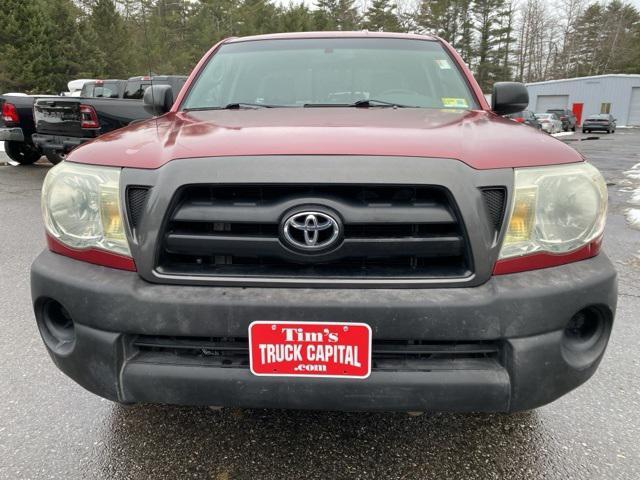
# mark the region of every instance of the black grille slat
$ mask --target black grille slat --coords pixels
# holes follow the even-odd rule
[[[274,205],[260,206],[253,204],[215,205],[189,204],[181,206],[174,214],[173,220],[180,222],[216,222],[247,223],[276,223],[280,220],[282,213],[300,204],[300,200],[291,200]],[[425,205],[406,208],[389,205],[381,205],[376,207],[366,206],[355,206],[343,204],[339,206],[342,219],[346,224],[365,223],[374,223],[384,221],[388,223],[430,223],[434,224],[445,223],[455,223],[455,218],[443,205]],[[335,202],[330,199],[305,198],[305,204],[319,204],[336,208]]]
[[[164,275],[173,275],[277,277],[303,277],[311,278],[334,277],[360,279],[400,277],[407,278],[464,278],[471,274],[471,256],[466,235],[453,200],[444,188],[436,186],[410,186],[342,185],[320,186],[298,185],[190,185],[178,191],[167,219],[156,269]],[[342,223],[343,237],[333,249],[310,254],[287,247],[280,236],[280,223],[293,208],[313,211],[314,207],[332,211]]]
[[[406,256],[434,257],[445,256],[458,256],[462,253],[463,241],[462,237],[439,237],[375,239],[367,238],[345,239],[342,248],[338,251],[322,255],[311,256],[297,255],[282,248],[278,239],[274,237],[255,237],[203,235],[190,235],[168,234],[165,243],[166,252],[181,254],[207,255],[214,251],[219,255],[229,255],[267,257],[272,257],[302,262],[316,262],[339,258],[357,257],[364,249],[369,257]]]

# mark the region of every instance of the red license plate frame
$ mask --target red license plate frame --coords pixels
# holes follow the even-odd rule
[[[334,322],[257,321],[253,321],[248,327],[249,337],[250,370],[256,376],[313,377],[365,379],[371,374],[371,356],[372,334],[371,328],[366,323]]]

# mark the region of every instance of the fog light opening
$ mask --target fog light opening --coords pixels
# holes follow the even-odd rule
[[[563,355],[566,361],[572,366],[579,369],[586,368],[593,364],[603,354],[611,328],[611,315],[604,309],[597,306],[591,306],[577,312],[570,320],[565,328],[563,338],[562,347]]]
[[[47,300],[42,306],[40,322],[40,328],[43,339],[47,346],[55,353],[61,355],[65,355],[69,353],[73,350],[76,337],[74,323],[68,311],[58,302],[54,300]]]
[[[592,309],[586,309],[580,311],[573,316],[565,329],[565,335],[569,341],[575,344],[584,344],[589,342],[598,332],[602,325],[601,317],[595,313]]]

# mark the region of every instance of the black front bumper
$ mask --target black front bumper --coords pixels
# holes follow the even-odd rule
[[[616,305],[617,286],[615,270],[604,253],[592,259],[553,268],[494,277],[481,286],[464,288],[406,289],[259,288],[160,285],[148,283],[137,274],[83,263],[46,251],[37,258],[32,267],[32,294],[41,334],[43,327],[43,305],[51,299],[65,306],[75,323],[75,342],[72,349],[61,352],[45,340],[53,360],[61,370],[90,391],[116,401],[226,406],[355,410],[515,411],[544,405],[583,383],[596,371],[608,340]],[[444,362],[437,367],[376,371],[364,379],[254,377],[246,366],[226,366],[200,358],[187,359],[178,355],[144,352],[134,345],[139,336],[192,337],[242,337],[253,320],[326,321],[365,322],[371,326],[374,338],[426,340],[433,342],[493,342],[500,350],[494,357]],[[585,354],[566,352],[564,328],[575,313],[592,305],[602,313],[604,329],[598,342]]]

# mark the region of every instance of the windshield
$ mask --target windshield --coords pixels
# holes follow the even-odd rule
[[[363,100],[372,100],[366,106],[404,106],[430,108],[472,109],[478,107],[462,75],[453,61],[438,42],[418,40],[369,38],[338,38],[334,39],[298,39],[251,41],[223,45],[203,69],[182,105],[184,109],[222,108],[234,104],[279,107],[344,106]]]

